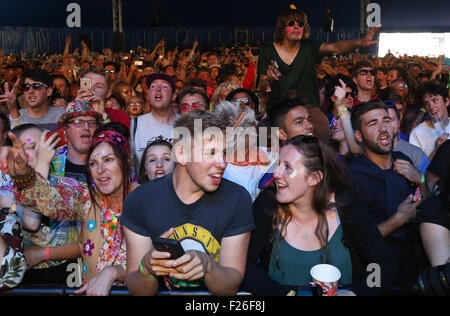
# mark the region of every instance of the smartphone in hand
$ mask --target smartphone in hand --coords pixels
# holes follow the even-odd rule
[[[59,138],[58,137],[61,139],[55,147],[56,148],[57,148],[61,147],[67,144],[67,140],[65,136],[65,132],[63,128],[61,128],[49,133],[46,136],[46,140],[48,140],[52,135],[57,134],[59,135],[55,138]]]
[[[174,260],[184,255],[185,253],[183,248],[179,242],[177,240],[164,238],[154,238],[152,241],[154,248],[158,251],[163,252],[167,252],[171,254],[171,256],[168,260]]]
[[[83,89],[87,90],[92,88],[92,82],[91,78],[81,78],[80,81],[80,88]]]

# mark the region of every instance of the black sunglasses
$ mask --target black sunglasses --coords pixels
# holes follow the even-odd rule
[[[376,74],[376,72],[377,71],[373,70],[362,69],[361,71],[360,69],[358,73],[365,76],[369,73],[373,76],[377,75]]]
[[[35,83],[29,84],[23,84],[22,89],[24,91],[29,91],[31,87],[33,90],[38,91],[43,87],[48,88],[48,86],[46,84],[42,83]]]
[[[306,24],[303,22],[299,22],[292,20],[290,20],[286,25],[290,27],[294,26],[296,22],[299,27],[302,27]]]

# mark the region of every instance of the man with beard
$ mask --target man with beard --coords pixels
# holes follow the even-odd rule
[[[394,152],[394,129],[389,112],[385,105],[375,102],[364,102],[354,107],[352,111],[352,123],[356,140],[363,145],[363,155],[353,158],[348,167],[353,180],[367,201],[368,209],[377,224],[380,231],[394,250],[402,270],[401,283],[408,282],[408,278],[414,276],[417,271],[416,265],[418,260],[414,254],[413,248],[416,246],[411,238],[414,227],[412,223],[416,220],[417,208],[422,201],[412,201],[417,181],[418,173],[407,156],[399,152]],[[424,177],[421,177],[420,184],[422,195],[426,194]]]

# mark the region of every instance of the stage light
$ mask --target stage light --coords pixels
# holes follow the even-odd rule
[[[397,57],[407,54],[409,56],[422,56],[437,57],[441,55],[445,55],[450,53],[450,33],[380,33],[379,44],[379,48],[378,57],[384,57],[389,51]]]

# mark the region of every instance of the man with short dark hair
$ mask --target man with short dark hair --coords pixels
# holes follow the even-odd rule
[[[353,106],[362,102],[366,102],[374,99],[372,96],[372,90],[375,85],[375,79],[376,73],[374,69],[373,65],[370,61],[366,60],[361,60],[354,65],[352,69],[352,79],[357,87],[357,92],[355,97],[353,101]]]
[[[312,118],[309,112],[306,104],[306,100],[300,97],[294,98],[285,98],[276,103],[270,110],[268,113],[269,120],[272,127],[279,127],[279,140],[283,143],[296,136],[301,135],[312,135],[314,131],[314,127],[312,122]]]
[[[418,92],[419,98],[423,103],[430,118],[413,129],[410,136],[410,143],[421,148],[430,159],[431,160],[441,144],[450,138],[450,126],[449,111],[450,99],[446,87],[432,82],[427,82],[420,87]]]
[[[64,110],[49,105],[49,99],[53,92],[53,84],[49,75],[45,70],[31,70],[23,73],[23,84],[22,88],[25,99],[29,105],[26,109],[18,109],[16,100],[17,92],[20,80],[18,79],[11,90],[5,88],[5,95],[0,98],[0,102],[6,101],[10,112],[11,126],[14,127],[26,123],[31,123],[52,131],[56,129],[58,120],[61,115],[64,114]]]
[[[132,149],[135,160],[135,170],[138,170],[143,152],[147,146],[148,141],[155,137],[162,136],[167,139],[171,139],[174,122],[181,116],[175,114],[172,104],[176,99],[176,88],[174,79],[166,73],[153,73],[147,77],[148,96],[151,112],[140,116],[131,122],[131,139]]]
[[[119,78],[120,67],[117,63],[111,62],[107,62],[104,66],[105,71],[109,78],[111,85],[116,82]]]
[[[389,112],[385,105],[373,101],[359,104],[353,108],[351,118],[356,140],[363,145],[363,155],[354,157],[348,167],[353,180],[367,201],[368,209],[378,226],[381,233],[395,251],[404,275],[401,280],[413,276],[416,271],[416,264],[413,252],[413,243],[410,238],[412,230],[411,224],[416,219],[417,211],[420,201],[413,201],[413,195],[418,182],[422,196],[426,197],[427,191],[424,179],[414,167],[408,157],[399,152],[394,152],[394,129]]]
[[[201,110],[205,111],[209,110],[209,99],[207,95],[201,90],[192,87],[188,87],[181,90],[177,97],[177,103],[179,107],[181,116],[193,110]]]
[[[70,84],[66,77],[65,77],[62,75],[53,75],[52,78],[53,87],[58,90],[59,96],[62,97],[69,97],[70,91]]]

